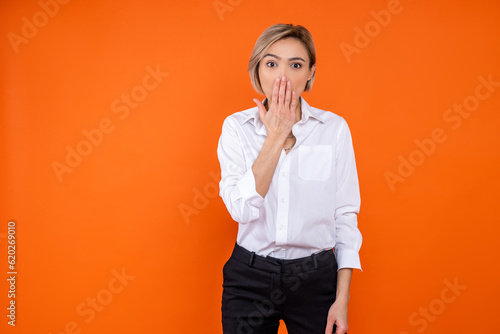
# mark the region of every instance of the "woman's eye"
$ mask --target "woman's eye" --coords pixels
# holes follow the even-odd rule
[[[296,69],[299,69],[303,66],[301,64],[297,63],[293,63],[291,66]]]
[[[268,62],[265,64],[269,67],[273,67],[277,66],[275,62]]]

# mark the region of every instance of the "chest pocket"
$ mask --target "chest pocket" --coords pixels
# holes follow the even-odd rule
[[[308,146],[300,145],[298,152],[298,173],[299,177],[305,180],[318,181],[324,181],[328,180],[331,174],[332,164],[332,145],[320,145]]]

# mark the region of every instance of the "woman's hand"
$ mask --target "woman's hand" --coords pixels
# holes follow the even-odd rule
[[[269,108],[268,112],[260,100],[254,98],[254,101],[258,106],[260,118],[266,128],[268,135],[284,142],[288,136],[295,122],[296,110],[298,99],[295,92],[292,91],[290,81],[284,76],[276,78],[273,88],[271,102],[268,101]]]
[[[337,299],[332,305],[329,310],[328,314],[327,323],[325,334],[345,334],[348,329],[347,314],[348,306],[348,302],[341,299]],[[337,331],[333,332],[334,325],[336,325],[336,330]]]
[[[325,334],[332,334],[334,326],[336,324],[336,330],[333,334],[345,334],[348,329],[348,319],[347,314],[348,308],[350,283],[353,269],[351,268],[343,268],[337,271],[337,282],[336,297],[335,301],[330,308],[328,313],[326,331],[325,329]]]
[[[296,94],[292,91],[290,82],[284,76],[281,78],[277,78],[274,83],[271,101],[267,101],[270,103],[268,112],[260,100],[254,99],[254,101],[258,106],[260,118],[266,127],[267,132],[267,136],[257,158],[253,164],[252,169],[255,180],[256,191],[264,198],[268,191],[285,142],[292,129],[295,122],[295,111],[298,100]]]

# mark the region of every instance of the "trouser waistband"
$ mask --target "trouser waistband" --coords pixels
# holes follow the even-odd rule
[[[269,256],[266,257],[255,254],[236,243],[231,256],[235,259],[258,269],[273,273],[279,273],[294,274],[308,271],[331,265],[332,262],[336,262],[334,254],[332,249],[313,254],[310,256],[294,259],[280,259]]]

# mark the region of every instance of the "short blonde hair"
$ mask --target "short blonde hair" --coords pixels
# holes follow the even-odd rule
[[[259,65],[270,46],[274,43],[282,39],[289,38],[295,38],[302,42],[308,53],[310,63],[309,68],[316,64],[316,53],[314,43],[311,35],[305,27],[299,25],[287,24],[275,24],[266,29],[257,40],[251,55],[248,66],[248,71],[250,75],[252,85],[258,93],[263,94],[259,74]],[[306,91],[311,90],[315,75],[315,70],[313,75],[309,81],[307,82],[304,90]]]

